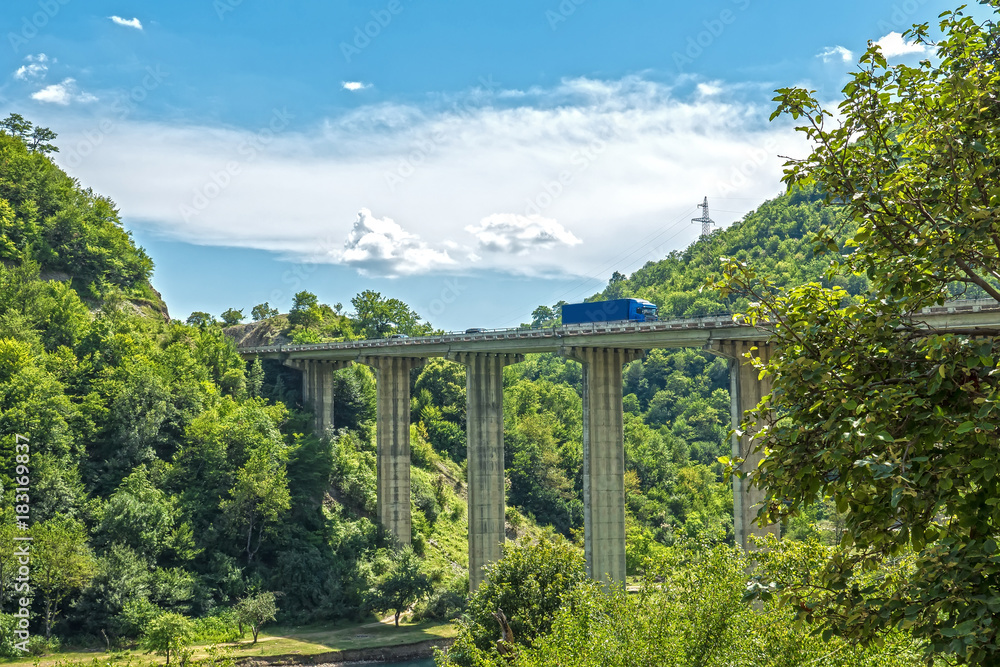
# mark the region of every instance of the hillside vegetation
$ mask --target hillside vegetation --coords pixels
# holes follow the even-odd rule
[[[246,365],[237,353],[232,336],[246,335],[242,303],[219,316],[195,312],[184,322],[164,320],[149,282],[152,263],[121,226],[112,202],[83,189],[22,137],[0,134],[0,211],[6,211],[0,239],[5,254],[0,270],[0,428],[5,444],[0,476],[6,496],[0,538],[0,630],[13,627],[13,538],[16,534],[12,479],[15,435],[30,438],[31,531],[42,554],[46,543],[62,545],[47,563],[77,573],[38,587],[33,603],[33,634],[83,645],[129,646],[148,639],[166,619],[193,619],[189,637],[211,642],[236,636],[242,611],[263,592],[276,592],[279,623],[315,623],[401,610],[386,592],[411,586],[414,617],[448,619],[463,613],[467,591],[467,529],[465,471],[465,369],[437,358],[412,374],[412,549],[400,547],[376,525],[375,517],[375,376],[357,364],[335,374],[336,431],[313,434],[297,371],[272,363]],[[718,458],[729,451],[729,382],[726,362],[702,350],[655,351],[624,368],[628,567],[631,576],[644,576],[679,543],[732,544],[732,495]],[[513,540],[549,542],[579,551],[583,536],[581,367],[555,355],[534,355],[504,371],[505,461],[508,478],[507,536]],[[812,191],[799,191],[767,203],[734,226],[626,277],[616,277],[600,297],[639,295],[658,303],[666,315],[701,315],[738,306],[700,290],[722,254],[763,260],[780,281],[816,279],[822,268],[804,239],[832,216]],[[300,291],[290,312],[280,315],[266,303],[252,306],[252,343],[309,342],[432,332],[434,327],[397,299],[366,290],[350,299],[352,310]]]
[[[54,146],[28,141],[29,134],[35,128],[15,114],[0,125],[7,130],[0,133],[0,259],[8,266],[31,260],[38,264],[42,273],[70,277],[72,286],[86,300],[99,300],[117,291],[129,298],[163,309],[162,301],[148,283],[154,264],[144,251],[133,243],[130,233],[122,227],[117,208],[110,199],[83,188],[54,164],[45,153],[55,150]]]

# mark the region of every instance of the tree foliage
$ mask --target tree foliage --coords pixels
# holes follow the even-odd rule
[[[251,563],[260,548],[265,532],[272,527],[291,506],[285,467],[286,453],[280,443],[266,443],[251,452],[247,461],[236,473],[236,480],[230,492],[230,497],[222,501],[220,507],[231,523],[240,539],[247,562]]]
[[[22,140],[29,150],[45,155],[49,153],[58,152],[59,148],[50,142],[59,136],[49,128],[36,126],[19,114],[13,113],[0,122],[0,127],[6,133]]]
[[[860,646],[838,638],[821,639],[792,624],[793,611],[773,602],[756,609],[744,599],[745,568],[750,565],[744,553],[722,545],[710,549],[693,542],[666,549],[634,594],[620,588],[607,592],[594,582],[584,581],[567,591],[558,610],[550,617],[551,629],[516,647],[515,652],[502,657],[495,651],[479,651],[476,665],[535,667],[565,665],[600,667],[607,665],[668,665],[680,667],[728,667],[732,665],[752,665],[764,667],[800,667],[807,664],[828,667],[914,667],[920,663],[919,648],[905,632],[895,631],[880,635],[880,645]],[[784,568],[809,571],[798,551],[782,559]],[[454,646],[464,648],[469,646],[461,633]],[[449,659],[443,664],[467,664],[458,659]]]
[[[1000,185],[998,28],[993,19],[979,24],[960,10],[942,14],[936,58],[916,66],[889,66],[877,45],[868,49],[847,86],[836,119],[803,89],[780,89],[777,112],[804,122],[800,129],[814,145],[810,156],[788,163],[785,179],[791,184],[817,182],[856,227],[841,257],[837,227],[818,230],[815,248],[835,253],[828,275],[866,275],[872,293],[856,300],[837,287],[812,283],[782,293],[745,263],[730,261],[725,287],[738,289],[760,304],[749,312],[749,320],[772,330],[778,347],[764,371],[774,378],[771,397],[749,417],[766,423],[756,440],[767,456],[750,477],[770,498],[761,519],[768,522],[792,515],[817,498],[832,497],[846,522],[840,550],[810,582],[784,582],[783,594],[836,633],[866,641],[884,627],[903,627],[928,640],[928,650],[968,664],[995,664],[1000,657],[1000,566],[997,553],[1000,536],[1000,463],[995,446],[1000,388],[1000,332],[994,330],[938,331],[924,325],[920,310],[956,294],[998,300],[1000,280]],[[879,563],[898,558],[912,559],[912,568],[895,588],[865,574]],[[908,37],[928,42],[930,28],[919,24]],[[819,587],[832,592],[819,598],[811,594]]]
[[[563,540],[555,541],[546,540],[535,543],[507,544],[501,559],[488,567],[485,580],[470,598],[467,621],[461,624],[458,639],[448,655],[448,664],[470,667],[491,659],[500,660],[495,640],[501,633],[496,614],[501,611],[508,621],[515,643],[521,647],[530,646],[534,639],[549,632],[558,610],[568,601],[573,590],[587,581],[582,553]]]
[[[277,309],[271,307],[267,301],[263,303],[253,306],[251,312],[251,316],[254,321],[259,321],[269,319],[277,316],[279,313]]]
[[[278,613],[275,592],[265,591],[245,597],[239,600],[234,608],[237,622],[241,627],[245,625],[250,628],[253,638],[253,643],[257,644],[259,631],[264,624],[273,621]]]
[[[94,562],[92,553],[86,543],[86,532],[82,524],[67,517],[57,517],[31,527],[32,540],[31,583],[42,597],[45,638],[51,637],[52,628],[63,610],[63,604],[68,597],[79,592],[94,576]]]
[[[79,187],[76,182],[54,165],[44,153],[51,152],[47,128],[33,128],[30,122],[16,119],[16,114],[6,119],[5,131],[0,132],[0,238],[0,258],[10,261],[33,260],[39,262],[44,270],[64,273],[88,296],[103,296],[111,290],[117,289],[147,300],[152,306],[161,303],[148,284],[153,265],[146,253],[132,242],[131,234],[122,228],[117,209],[111,200]]]
[[[420,321],[420,317],[403,302],[394,298],[384,298],[378,291],[366,290],[353,297],[351,303],[355,310],[355,319],[358,330],[364,338],[372,339],[385,337],[391,333],[399,333],[411,336],[429,333],[430,326]]]
[[[289,322],[293,325],[298,325],[308,328],[322,323],[323,315],[319,305],[317,296],[307,291],[301,291],[294,296],[293,304],[289,314]]]
[[[421,571],[420,561],[411,548],[405,547],[393,553],[386,571],[376,580],[369,592],[366,607],[381,614],[388,611],[394,612],[394,621],[398,628],[401,613],[416,603],[433,589],[430,579]]]
[[[194,627],[190,619],[180,614],[169,612],[158,615],[151,620],[143,635],[142,645],[148,653],[153,653],[166,656],[166,664],[170,664],[171,655],[176,656],[192,643],[194,636]]]
[[[233,308],[229,308],[220,315],[221,319],[224,326],[233,326],[241,323],[245,318],[242,309],[238,310]]]

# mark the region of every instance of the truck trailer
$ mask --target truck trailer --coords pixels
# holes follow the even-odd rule
[[[562,324],[577,324],[595,322],[628,321],[635,321],[642,322],[657,321],[657,306],[647,300],[631,298],[562,305]]]

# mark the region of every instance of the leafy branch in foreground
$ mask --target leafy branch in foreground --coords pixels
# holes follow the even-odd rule
[[[807,158],[786,162],[785,180],[790,186],[817,182],[859,228],[842,248],[835,240],[838,229],[820,229],[815,245],[835,254],[828,275],[867,274],[872,289],[868,296],[851,299],[845,291],[812,283],[780,293],[758,279],[751,267],[729,260],[717,288],[745,293],[754,302],[747,319],[771,330],[776,349],[764,371],[773,377],[773,393],[747,416],[747,424],[763,423],[755,439],[766,458],[748,477],[769,496],[759,518],[768,523],[790,516],[818,498],[831,497],[845,517],[846,529],[838,552],[826,560],[810,582],[780,581],[779,593],[837,634],[867,642],[887,627],[905,628],[928,641],[928,655],[947,654],[962,664],[996,664],[1000,659],[1000,453],[995,446],[1000,398],[1000,342],[995,329],[936,330],[921,322],[921,309],[959,295],[1000,301],[1000,103],[1000,30],[993,19],[979,24],[958,10],[942,14],[936,62],[890,66],[876,45],[864,54],[835,116],[803,89],[779,89],[775,114],[799,120],[814,149]],[[863,575],[895,559],[906,559],[908,572],[890,587]],[[929,43],[928,25],[918,25],[907,37]],[[836,593],[816,597],[817,589]],[[995,15],[1000,2],[989,0]]]

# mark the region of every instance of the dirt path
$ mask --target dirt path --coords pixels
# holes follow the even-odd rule
[[[316,631],[304,633],[290,633],[283,635],[279,635],[259,638],[257,644],[282,639],[308,639],[323,638],[339,632],[345,632],[349,628],[338,628],[336,629]],[[390,614],[381,619],[353,627],[357,630],[378,627],[384,625],[395,626],[395,618],[394,614]],[[225,645],[236,647],[247,647],[253,645],[242,641],[227,644]]]

